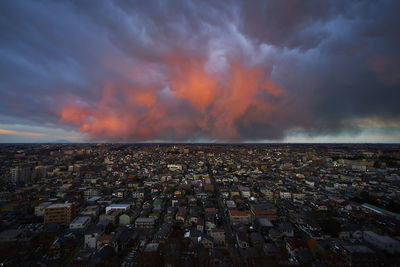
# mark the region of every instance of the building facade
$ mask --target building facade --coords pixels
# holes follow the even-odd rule
[[[74,204],[70,203],[65,203],[67,204],[53,204],[45,208],[44,217],[44,223],[47,224],[56,224],[64,226],[68,226],[71,222],[76,216],[76,209]]]

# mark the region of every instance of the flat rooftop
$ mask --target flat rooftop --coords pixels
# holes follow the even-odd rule
[[[53,204],[47,207],[47,209],[53,209],[60,208],[64,208],[68,207],[72,205],[72,203],[55,203],[57,204]]]

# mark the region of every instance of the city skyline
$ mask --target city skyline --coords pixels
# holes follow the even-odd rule
[[[0,18],[2,22],[0,50],[3,59],[0,63],[0,143],[93,142],[129,142],[270,143],[400,143],[400,67],[399,1],[233,1],[176,1],[120,2],[98,1],[95,6],[82,2],[20,1],[4,1],[0,3]]]

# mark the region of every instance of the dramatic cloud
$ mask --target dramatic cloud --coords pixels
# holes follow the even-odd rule
[[[195,141],[200,140],[233,141],[282,140],[295,133],[313,137],[362,134],[366,127],[380,129],[379,136],[398,136],[399,127],[385,127],[400,124],[400,66],[399,1],[320,1],[316,0],[252,1],[103,1],[94,4],[81,1],[64,2],[44,1],[4,1],[0,3],[0,54],[2,58],[0,62],[0,123],[63,128],[67,131],[78,131],[92,141],[141,141],[154,140]]]

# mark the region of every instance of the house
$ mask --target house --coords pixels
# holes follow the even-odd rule
[[[179,202],[179,198],[175,196],[174,196],[171,201],[171,206],[173,207],[177,207]]]
[[[200,238],[200,242],[204,247],[209,249],[212,248],[213,248],[214,240],[215,239],[211,236],[206,234],[202,234]]]
[[[205,220],[212,221],[214,221],[215,217],[215,216],[217,212],[216,208],[212,207],[208,207],[210,208],[205,208],[204,210],[205,216]]]
[[[190,215],[189,221],[188,219],[189,224],[197,224],[198,220],[198,216],[196,215],[192,215],[191,217]]]
[[[256,228],[257,229],[263,233],[268,233],[269,230],[275,226],[271,223],[271,221],[266,218],[257,218],[255,222],[255,226]]]
[[[200,192],[196,193],[196,198],[200,200],[204,200],[207,199],[207,195],[208,197],[207,193],[203,192]]]
[[[291,224],[290,222],[283,222],[285,223],[280,223],[278,226],[278,228],[281,234],[281,236],[289,237],[293,237],[294,235],[294,229]]]
[[[236,209],[236,205],[234,201],[232,200],[226,200],[226,201],[225,203],[229,210],[230,209]]]
[[[127,195],[128,191],[125,187],[124,189],[118,189],[117,192],[117,197],[120,198],[125,198]]]
[[[338,237],[339,239],[343,239],[345,240],[350,239],[350,233],[351,235],[350,231],[347,230],[343,230],[338,233]]]
[[[140,183],[137,181],[131,180],[127,182],[127,187],[129,188],[133,188],[137,189],[139,187]]]
[[[295,237],[291,237],[293,238],[288,238],[286,241],[286,248],[290,256],[291,255],[293,257],[298,256],[299,252],[302,250],[307,250],[308,248],[307,244],[306,243],[303,239]]]
[[[209,233],[216,227],[215,223],[212,221],[206,221],[206,232]]]
[[[95,205],[90,205],[92,206],[87,206],[84,211],[81,212],[82,215],[86,216],[90,216],[94,219],[97,219],[99,215],[100,211],[100,210],[99,206]]]
[[[268,236],[272,241],[276,241],[281,238],[281,233],[277,228],[273,228],[268,231]]]
[[[181,171],[183,168],[184,167],[180,164],[168,164],[167,167],[170,171],[179,171],[177,170]]]
[[[70,232],[68,232],[58,237],[52,244],[49,249],[49,254],[51,254],[56,257],[54,258],[60,258],[62,254],[63,255],[71,253],[75,247],[76,247],[79,240],[76,235]]]
[[[203,233],[200,232],[196,230],[190,230],[190,231],[185,233],[184,236],[185,238],[189,238],[190,239],[192,243],[197,243],[199,242],[201,237]]]
[[[151,191],[150,191],[152,195],[156,195],[159,191],[161,189],[157,186],[153,186],[151,189]]]
[[[155,219],[154,218],[150,218],[140,217],[136,219],[135,224],[135,228],[144,229],[150,228],[149,229],[153,228],[155,223]]]
[[[140,189],[137,190],[132,192],[132,197],[136,199],[140,199],[144,198],[145,193],[144,190]]]
[[[189,196],[187,197],[188,201],[188,205],[191,206],[197,206],[197,200],[195,196]]]
[[[118,224],[118,220],[120,215],[123,211],[121,209],[117,209],[115,210],[111,210],[105,214],[100,215],[99,221],[107,220],[111,222],[113,225],[117,225]]]
[[[214,244],[217,246],[224,246],[226,241],[225,238],[225,231],[223,229],[219,228],[215,228],[211,230],[210,235],[211,236],[212,236],[214,240]]]
[[[98,237],[102,235],[104,232],[104,227],[100,226],[94,226],[94,224],[91,228],[90,226],[85,233],[84,238],[84,247],[87,248],[93,249],[97,249],[97,245]]]
[[[127,211],[120,215],[119,218],[119,224],[122,225],[128,225],[133,223],[135,218],[136,214],[135,212],[131,210],[127,210]]]
[[[245,186],[240,186],[239,189],[243,198],[250,198],[251,194],[251,192],[249,188]]]
[[[179,208],[179,209],[175,217],[176,221],[184,223],[185,221],[186,213],[186,209],[184,208]]]
[[[203,219],[201,218],[197,219],[197,222],[196,229],[201,232],[204,232],[204,226],[205,224]]]
[[[234,209],[230,209],[232,210],[229,210],[229,214],[230,220],[232,224],[237,223],[249,224],[251,222],[249,214],[246,212]]]
[[[155,236],[155,239],[159,240],[163,240],[167,239],[171,231],[172,225],[173,224],[167,223],[163,223],[160,228],[157,232]]]
[[[70,223],[69,228],[72,230],[81,230],[83,231],[87,229],[91,221],[91,218],[88,216],[79,216],[81,217],[77,217]]]
[[[293,195],[289,192],[280,192],[279,195],[281,199],[290,199],[292,196]]]
[[[111,235],[101,234],[103,235],[100,235],[97,239],[97,249],[98,249],[104,246],[109,244],[111,239],[114,237]]]
[[[251,211],[250,213],[253,221],[258,218],[266,218],[270,220],[272,220],[276,219],[277,215],[277,211],[276,207],[272,204],[268,203],[260,203],[256,204],[252,204],[251,207]]]

